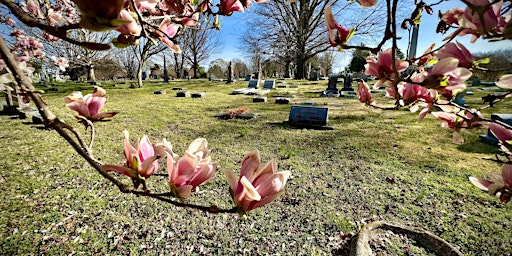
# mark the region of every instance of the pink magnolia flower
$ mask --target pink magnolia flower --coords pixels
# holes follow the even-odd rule
[[[357,0],[358,3],[363,7],[371,7],[376,5],[378,1],[379,0]]]
[[[504,89],[512,90],[512,74],[508,74],[501,76],[495,84],[499,87],[503,88]]]
[[[119,33],[129,35],[133,35],[137,36],[140,35],[142,29],[141,27],[136,21],[133,16],[131,12],[124,9],[120,11],[119,15],[120,19],[127,21],[130,23],[124,24],[116,28],[116,31],[121,32]]]
[[[504,144],[505,143],[512,145],[512,130],[508,129],[505,127],[499,124],[493,123],[489,123],[489,128],[491,132],[500,142]]]
[[[468,177],[472,184],[481,189],[489,192],[490,194],[495,195],[499,193],[500,200],[504,205],[511,200],[512,196],[512,162],[508,162],[502,165],[501,174],[491,174],[491,179],[489,180],[481,178]]]
[[[465,9],[463,15],[458,16],[458,24],[461,28],[459,36],[470,34],[472,35],[471,43],[475,42],[481,35],[494,35],[502,33],[506,25],[506,20],[501,14],[501,7],[504,1],[495,2],[487,0],[469,0],[467,1],[476,7],[473,11],[469,6]],[[480,18],[480,14],[478,9],[485,8],[488,10],[483,13],[483,22]]]
[[[69,63],[67,59],[63,57],[57,58],[56,56],[52,56],[51,58],[55,65],[58,66],[61,71],[65,71],[68,66],[69,68]]]
[[[365,64],[365,75],[373,75],[380,79],[374,84],[374,88],[378,88],[386,81],[394,79],[392,54],[392,50],[391,48],[384,51],[379,54],[378,59],[372,56],[366,57],[367,64]],[[394,60],[396,64],[397,71],[402,72],[406,70],[409,65],[408,61],[402,60]]]
[[[130,144],[128,131],[123,131],[125,137],[124,142],[124,155],[127,161],[122,165],[111,165],[107,164],[102,166],[101,168],[106,171],[114,171],[119,173],[130,177],[136,179],[140,179],[141,177],[148,178],[157,170],[159,166],[159,162],[157,161],[161,156],[155,153],[155,149],[146,135],[133,146]]]
[[[78,7],[81,14],[80,27],[93,31],[102,31],[111,30],[121,25],[127,24],[131,23],[131,20],[124,20],[120,15],[121,9],[122,11],[127,0],[72,0]]]
[[[476,61],[474,57],[472,55],[461,43],[457,42],[456,44],[454,43],[449,43],[447,44],[438,52],[437,57],[440,59],[448,58],[449,57],[453,57],[459,60],[458,67],[471,68],[473,67],[473,63]]]
[[[192,142],[181,158],[172,151],[172,145],[164,139],[163,144],[167,150],[166,154],[167,158],[167,169],[169,176],[169,183],[172,191],[176,197],[183,198],[188,198],[192,196],[191,192],[197,187],[207,182],[214,174],[216,170],[217,164],[211,161],[210,152],[207,148],[207,140],[203,138],[198,138]]]
[[[358,98],[361,103],[366,103],[364,104],[370,105],[374,102],[372,98],[371,92],[369,86],[363,80],[359,80],[358,83],[357,92]]]
[[[284,187],[290,175],[290,171],[285,171],[276,173],[277,167],[277,163],[274,159],[264,164],[260,164],[260,156],[258,150],[254,150],[246,155],[242,161],[241,171],[238,178],[232,170],[223,170],[229,183],[235,204],[241,208],[240,214],[243,214],[257,208],[265,205],[275,200],[280,194],[284,193]]]
[[[234,12],[244,12],[244,8],[242,4],[239,0],[220,0],[219,10],[219,14],[224,15],[230,15]]]
[[[181,48],[173,42],[170,38],[173,38],[178,32],[181,27],[181,25],[176,24],[172,22],[170,18],[165,18],[161,23],[159,27],[159,30],[155,32],[159,35],[159,40],[168,46],[173,52],[177,53],[181,53]],[[165,33],[163,33],[159,31],[163,31]]]
[[[64,101],[68,107],[72,110],[76,111],[81,116],[86,118],[91,121],[96,121],[105,118],[113,117],[118,112],[104,112],[100,113],[99,111],[106,105],[107,99],[105,96],[107,92],[102,88],[96,85],[92,94],[87,94],[84,98],[81,92],[76,91],[69,95],[65,97]]]
[[[409,105],[410,111],[415,113],[419,108],[420,106],[424,108],[421,110],[418,120],[419,121],[423,120],[433,107],[436,99],[437,94],[435,90],[430,90],[418,84],[420,84],[424,79],[425,77],[425,71],[420,73],[416,73],[411,76],[411,83],[406,83],[402,85],[399,89],[399,93],[401,94],[403,103],[405,105]]]
[[[456,94],[466,88],[465,81],[471,77],[472,73],[466,68],[458,67],[459,60],[453,57],[448,57],[443,59],[442,59],[429,71],[427,76],[422,83],[422,87],[423,86],[430,89],[435,89],[441,94],[449,99],[450,99]]]
[[[331,45],[333,47],[345,45],[348,41],[353,35],[354,31],[353,29],[348,29],[343,27],[337,23],[332,13],[332,7],[327,7],[324,12],[324,15],[325,21],[327,25],[329,37],[329,42]]]

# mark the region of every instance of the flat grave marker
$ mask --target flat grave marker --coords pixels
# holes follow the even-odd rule
[[[304,128],[321,129],[326,129],[331,130],[334,128],[327,126],[328,118],[328,108],[319,107],[301,106],[292,106],[290,111],[289,118],[287,123],[293,126]]]
[[[178,93],[177,91],[176,97],[190,97],[190,92],[186,91],[179,91]]]
[[[255,80],[250,80],[248,84],[248,88],[252,88],[256,89],[259,88],[259,80],[253,79]]]
[[[256,102],[254,103],[259,102],[267,102],[267,97],[260,96],[256,96],[253,98],[253,102]]]
[[[275,80],[265,80],[264,83],[263,88],[266,89],[275,89]]]
[[[192,93],[191,96],[193,98],[205,98],[205,92],[194,92],[196,93]]]

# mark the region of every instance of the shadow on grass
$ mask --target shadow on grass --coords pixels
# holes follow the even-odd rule
[[[487,144],[480,141],[473,141],[460,145],[457,147],[460,151],[470,153],[475,153],[494,154],[499,153],[500,151],[498,147]]]

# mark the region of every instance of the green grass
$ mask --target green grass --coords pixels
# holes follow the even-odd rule
[[[479,142],[478,135],[486,133],[486,128],[462,132],[467,142],[463,145],[451,144],[451,131],[440,128],[440,123],[430,116],[420,123],[416,123],[417,115],[404,110],[386,111],[365,107],[355,99],[317,97],[326,87],[326,82],[315,84],[293,81],[299,88],[278,89],[270,94],[268,103],[253,103],[250,96],[230,95],[231,90],[247,86],[246,81],[230,85],[202,81],[174,81],[169,84],[149,83],[140,89],[128,89],[129,84],[104,85],[110,99],[106,110],[121,112],[110,121],[96,123],[95,156],[105,163],[120,164],[123,160],[122,145],[124,128],[129,130],[132,141],[146,134],[153,143],[166,137],[180,156],[194,138],[203,137],[208,139],[213,158],[219,165],[218,172],[211,181],[203,186],[190,203],[232,208],[227,182],[220,169],[225,168],[239,170],[242,157],[252,149],[259,149],[263,160],[278,159],[279,169],[293,172],[285,194],[271,204],[250,213],[246,219],[226,214],[217,215],[176,207],[146,198],[122,194],[88,165],[54,131],[42,129],[28,121],[0,115],[0,187],[0,251],[5,255],[57,255],[73,253],[123,255],[199,255],[270,255],[328,255],[338,252],[343,245],[342,234],[353,234],[369,221],[382,220],[424,228],[450,242],[467,255],[502,255],[512,251],[512,204],[502,206],[498,200],[470,184],[468,176],[488,177],[490,173],[499,171],[500,165],[482,158],[492,158],[498,149]],[[271,95],[293,95],[292,103],[299,104],[307,100],[329,108],[329,124],[335,129],[324,131],[293,128],[283,123],[288,117],[290,105],[274,104]],[[92,85],[54,85],[59,91],[47,91],[43,96],[55,114],[73,126],[87,139],[89,134],[73,119],[74,113],[65,107],[62,98],[79,87],[84,94],[92,92]],[[251,120],[219,120],[213,115],[244,107],[260,116]],[[168,191],[166,171],[161,168],[148,182],[151,191]],[[183,87],[192,92],[206,91],[206,99],[176,98],[172,87]],[[483,113],[488,117],[492,113],[509,113],[512,105],[509,100]],[[467,103],[477,107],[485,92],[477,91],[475,95],[466,97]],[[403,255],[404,244],[389,246],[389,255]],[[154,95],[156,89],[164,89],[168,94]],[[390,102],[377,95],[377,102]]]

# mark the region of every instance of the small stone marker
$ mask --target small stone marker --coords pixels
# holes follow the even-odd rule
[[[305,106],[292,106],[290,111],[288,123],[290,125],[304,128],[321,129],[334,129],[327,125],[328,119],[328,108],[315,107]]]
[[[295,84],[291,84],[293,85],[289,85],[289,88],[299,88],[299,86]]]
[[[287,88],[287,86],[285,85],[278,85],[277,88]]]
[[[290,98],[282,97],[278,97],[277,99],[276,97],[275,103],[278,104],[289,104],[290,102]]]
[[[176,97],[190,97],[190,92],[186,91],[179,91],[178,93],[177,91]]]
[[[312,106],[316,105],[315,102],[302,102],[301,105]]]
[[[252,88],[257,89],[259,85],[259,80],[255,80],[257,79],[253,80],[250,80],[248,84],[248,88]]]
[[[183,90],[183,88],[179,87],[173,87],[172,90]]]
[[[166,94],[166,91],[164,90],[158,90],[153,92],[155,93],[153,94]]]
[[[264,83],[263,88],[266,89],[274,89],[275,87],[275,80],[265,80]]]
[[[491,117],[492,120],[496,120],[512,126],[512,114],[492,114]],[[498,145],[499,141],[491,132],[489,128],[488,131],[487,135],[480,135],[480,139],[484,142],[491,145]]]
[[[205,98],[205,92],[195,92],[197,93],[192,93],[191,96],[193,98]]]
[[[255,91],[255,88],[239,88],[241,89],[237,89],[232,92],[232,95],[243,94],[247,94],[251,93]]]
[[[253,98],[253,102],[267,102],[267,97],[260,96],[256,96]]]

